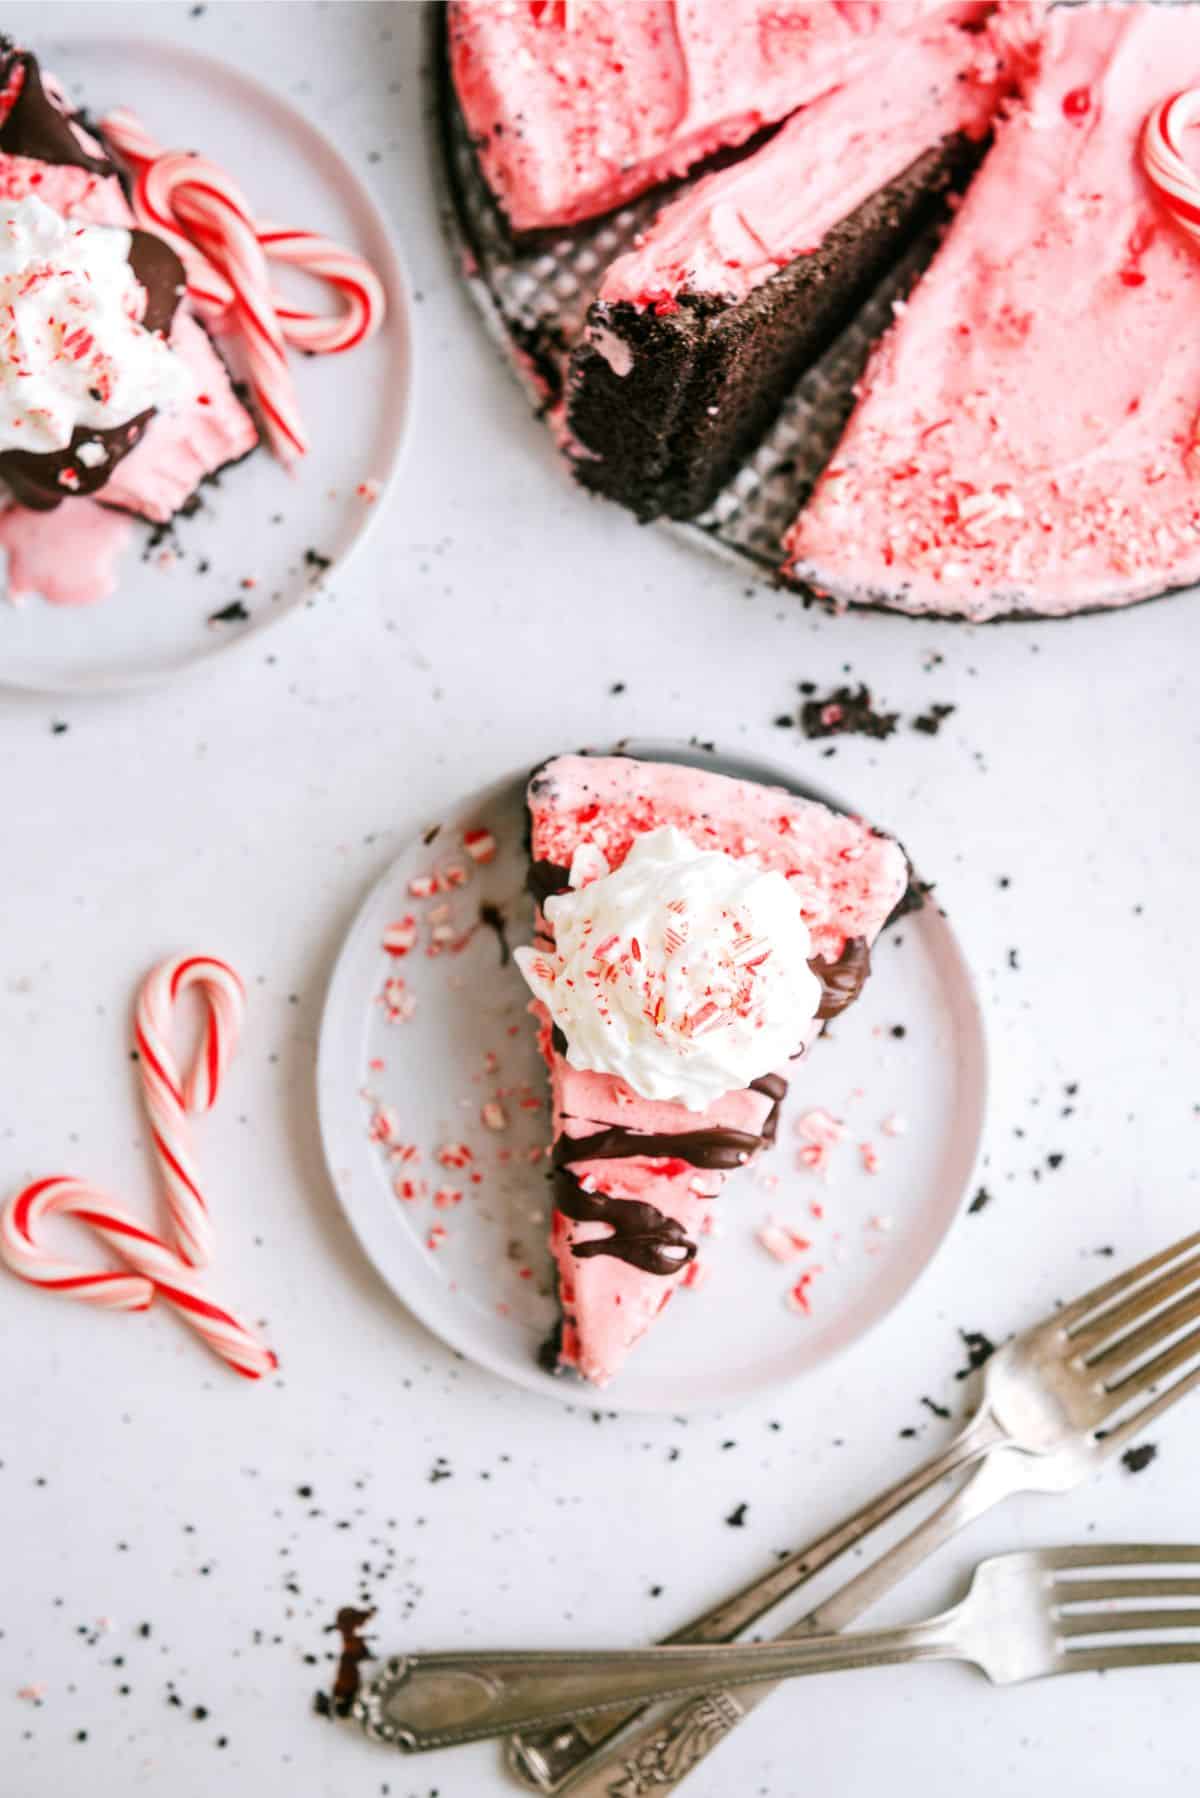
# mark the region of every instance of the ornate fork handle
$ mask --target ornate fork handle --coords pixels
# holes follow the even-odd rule
[[[703,1698],[707,1687],[729,1681],[765,1680],[958,1656],[952,1627],[954,1612],[930,1621],[851,1636],[824,1635],[747,1645],[657,1647],[643,1650],[566,1654],[536,1652],[435,1654],[395,1658],[374,1688],[369,1732],[409,1751],[422,1751],[502,1734],[522,1724],[541,1726],[615,1704],[694,1696]]]

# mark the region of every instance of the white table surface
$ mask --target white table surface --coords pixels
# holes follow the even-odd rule
[[[4,1186],[67,1165],[150,1207],[152,1187],[126,1039],[128,999],[152,958],[192,945],[227,954],[249,977],[249,1030],[222,1104],[201,1129],[217,1200],[226,1292],[268,1320],[284,1373],[259,1390],[232,1381],[169,1317],[110,1318],[0,1282],[0,1789],[6,1798],[125,1793],[475,1798],[510,1788],[489,1745],[403,1763],[312,1714],[337,1608],[369,1592],[380,1646],[625,1644],[672,1627],[932,1450],[950,1431],[920,1400],[963,1408],[961,1327],[1001,1336],[1119,1265],[1196,1223],[1200,1080],[1189,997],[1200,981],[1195,915],[1196,601],[1185,598],[1070,624],[969,629],[870,616],[832,619],[733,575],[573,489],[477,324],[444,247],[427,165],[417,8],[400,4],[8,6],[4,26],[50,54],[60,30],[136,27],[243,62],[311,111],[365,174],[396,230],[415,286],[416,406],[407,466],[372,543],[324,603],[189,684],[117,701],[8,700],[0,710],[2,950],[0,958],[0,1174]],[[361,895],[407,833],[452,797],[511,766],[623,733],[708,737],[828,776],[903,837],[959,925],[987,1004],[994,1055],[986,1210],[963,1218],[916,1296],[827,1374],[721,1419],[622,1419],[541,1401],[462,1364],[405,1315],[361,1258],[324,1177],[314,1117],[313,1052],[330,963]],[[691,1781],[694,1798],[809,1792],[1049,1793],[1083,1769],[1094,1794],[1181,1792],[1196,1776],[1195,1671],[1160,1671],[994,1691],[966,1669],[927,1667],[798,1686],[760,1711]],[[1153,1431],[1159,1458],[1137,1477],[1118,1468],[1074,1496],[1013,1503],[943,1555],[881,1613],[896,1618],[948,1600],[980,1553],[1045,1542],[1195,1539],[1200,1399]],[[834,756],[771,724],[807,678],[825,687],[847,673],[909,717],[935,700],[958,706],[938,738],[842,739]]]

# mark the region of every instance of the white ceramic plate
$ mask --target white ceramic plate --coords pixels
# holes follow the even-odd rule
[[[523,888],[525,770],[440,817],[398,858],[366,900],[347,938],[333,976],[322,1026],[318,1072],[321,1129],[333,1183],[362,1247],[399,1298],[449,1345],[508,1379],[571,1403],[597,1402],[592,1387],[541,1370],[536,1354],[557,1316],[546,1236],[549,1197],[542,1151],[549,1135],[545,1076],[525,1010],[528,994],[480,908],[494,907],[513,945],[530,939],[532,910]],[[984,1114],[986,1051],[978,998],[951,926],[932,903],[894,925],[876,948],[875,973],[857,1004],[817,1043],[787,1099],[777,1147],[746,1174],[732,1176],[718,1204],[721,1234],[705,1241],[700,1258],[709,1271],[702,1290],[678,1289],[667,1311],[602,1396],[606,1408],[673,1412],[731,1404],[816,1368],[875,1324],[908,1292],[955,1221],[975,1167]],[[632,755],[687,762],[803,792],[846,810],[845,802],[767,762],[701,754],[675,745],[623,745]],[[797,1119],[818,1106],[845,1120],[846,1135],[832,1152],[827,1178],[801,1163]],[[796,1260],[780,1265],[758,1243],[756,1230],[772,1216],[812,1243]],[[478,866],[463,850],[464,831],[489,829],[498,845],[494,861]],[[809,1315],[791,1308],[786,1297],[798,1277],[812,1268]],[[432,875],[443,881],[433,898],[413,895]],[[863,1143],[873,1145],[879,1171],[866,1171]]]
[[[343,356],[290,359],[313,449],[293,477],[264,449],[202,489],[204,505],[147,554],[151,527],[137,526],[114,596],[89,607],[51,606],[34,597],[18,608],[0,601],[0,685],[54,692],[99,691],[141,685],[181,672],[260,631],[334,578],[377,514],[398,460],[408,406],[410,367],[407,289],[383,222],[367,191],[333,145],[297,110],[258,82],[213,58],[141,37],[48,35],[38,46],[40,61],[64,82],[73,99],[96,115],[120,103],[133,108],[163,143],[199,148],[242,182],[258,214],[319,231],[367,256],[382,278],[389,298],[389,320],[371,342]],[[328,294],[286,269],[278,284],[320,310],[330,302]],[[243,622],[211,623],[211,616],[238,600],[250,616]],[[307,552],[330,561],[325,570]]]

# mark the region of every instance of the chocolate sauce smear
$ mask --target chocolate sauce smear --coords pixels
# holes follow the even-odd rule
[[[718,1126],[676,1133],[642,1133],[619,1126],[610,1126],[590,1134],[576,1137],[560,1135],[554,1144],[553,1159],[556,1168],[588,1160],[642,1156],[659,1159],[676,1158],[702,1169],[731,1170],[741,1166],[763,1145],[763,1137]]]
[[[115,164],[106,156],[91,155],[80,142],[68,118],[46,93],[36,58],[27,52],[18,52],[6,58],[0,66],[0,85],[6,85],[20,69],[20,91],[0,129],[0,151],[54,165],[78,167],[96,175],[115,174]]]
[[[341,1636],[342,1648],[328,1708],[337,1716],[347,1716],[358,1693],[361,1683],[360,1664],[372,1657],[372,1651],[364,1639],[362,1632],[375,1614],[374,1609],[361,1610],[351,1607],[343,1607],[328,1630],[337,1632]]]
[[[680,1223],[646,1202],[617,1198],[601,1193],[586,1193],[575,1176],[560,1167],[554,1178],[556,1208],[574,1221],[600,1222],[610,1227],[612,1234],[604,1238],[572,1245],[572,1255],[579,1259],[610,1255],[652,1275],[667,1276],[675,1273],[695,1257],[697,1250]]]

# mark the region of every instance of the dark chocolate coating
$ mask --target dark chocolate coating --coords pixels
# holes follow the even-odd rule
[[[92,156],[79,142],[67,116],[53,102],[46,93],[36,58],[28,52],[15,52],[6,57],[0,69],[0,86],[7,82],[17,66],[24,70],[21,89],[0,129],[0,151],[59,166],[75,166],[97,175],[114,175],[116,167],[107,156]]]

